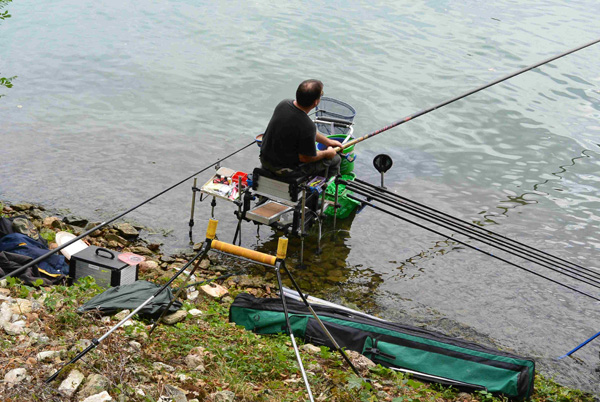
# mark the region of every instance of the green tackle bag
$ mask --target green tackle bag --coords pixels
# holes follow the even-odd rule
[[[424,329],[390,322],[364,314],[350,312],[345,308],[315,304],[310,304],[340,347],[361,353],[375,362],[389,368],[412,372],[415,377],[426,380],[473,390],[481,389],[519,399],[529,398],[533,391],[535,364],[532,360]],[[239,294],[231,306],[229,320],[259,334],[286,333],[285,319],[281,299],[277,298],[258,299],[248,294]],[[333,346],[320,327],[317,321],[302,302],[286,297],[291,327],[294,335],[316,345]]]

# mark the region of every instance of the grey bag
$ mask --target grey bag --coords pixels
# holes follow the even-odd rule
[[[104,292],[96,296],[78,308],[77,312],[82,313],[87,311],[96,310],[109,315],[125,309],[133,310],[137,308],[157,292],[161,286],[145,281],[137,281],[134,283],[110,288]],[[137,313],[142,316],[155,317],[159,316],[168,305],[173,298],[172,290],[168,287],[158,295],[148,304]],[[168,313],[174,313],[182,306],[182,302],[176,301],[171,306]]]

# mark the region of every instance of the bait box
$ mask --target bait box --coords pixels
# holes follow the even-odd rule
[[[138,265],[130,265],[125,263],[118,259],[120,253],[94,246],[90,246],[73,255],[70,261],[70,282],[77,282],[80,278],[91,275],[99,286],[107,288],[113,286],[117,286],[134,283],[138,278]]]

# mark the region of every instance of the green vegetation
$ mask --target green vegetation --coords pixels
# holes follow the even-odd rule
[[[149,339],[147,333],[151,322],[137,317],[133,325],[118,330],[106,339],[84,359],[72,365],[50,386],[43,384],[44,379],[61,365],[55,362],[49,370],[40,370],[37,362],[32,362],[32,382],[26,387],[9,389],[4,396],[6,401],[29,400],[59,401],[63,397],[55,390],[71,369],[76,368],[85,374],[100,373],[109,378],[109,394],[130,401],[156,401],[160,396],[160,391],[165,384],[173,384],[186,392],[188,397],[204,400],[213,392],[228,390],[235,393],[237,401],[297,401],[306,399],[306,392],[288,335],[260,336],[227,322],[229,303],[204,296],[193,302],[184,302],[184,310],[199,309],[204,313],[197,317],[188,316],[186,320],[171,326],[161,324]],[[89,277],[72,286],[58,286],[42,289],[26,286],[16,279],[10,279],[7,284],[12,297],[32,298],[42,302],[44,308],[33,318],[52,340],[52,345],[19,343],[16,338],[2,338],[0,360],[8,362],[8,369],[19,367],[41,351],[63,349],[62,364],[73,358],[84,346],[84,341],[100,337],[116,324],[116,320],[106,322],[96,313],[76,314],[77,307],[103,290]],[[452,388],[425,384],[380,366],[374,367],[364,373],[371,383],[365,382],[354,374],[338,354],[322,347],[318,353],[301,352],[314,395],[324,401],[389,401],[398,402],[421,401],[507,401],[486,392],[462,393]],[[593,401],[592,397],[576,390],[567,389],[538,375],[533,401]],[[204,368],[200,370],[189,367],[184,359],[198,346],[202,347]],[[173,372],[155,367],[158,361],[174,368]],[[241,289],[230,289],[230,295],[240,293]],[[132,347],[131,341],[141,342],[141,347]],[[139,388],[144,391],[144,396],[138,393]]]
[[[7,12],[9,11],[2,11],[2,9],[9,3],[13,1],[11,0],[0,0],[0,22],[5,20],[6,19],[11,17],[11,15]],[[0,75],[0,87],[12,88],[13,85],[11,81],[18,77],[15,76],[11,77],[1,77]],[[0,94],[0,98],[4,96],[5,95]]]

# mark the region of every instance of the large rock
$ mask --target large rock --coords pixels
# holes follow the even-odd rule
[[[4,383],[10,387],[26,379],[27,377],[27,372],[25,368],[17,368],[10,371],[4,376]]]
[[[70,398],[76,391],[85,378],[83,374],[79,370],[73,369],[69,374],[65,380],[59,385],[58,391],[64,396]]]
[[[184,320],[187,316],[187,312],[184,310],[179,310],[174,313],[169,315],[164,316],[162,320],[165,324],[171,325]]]
[[[67,216],[62,220],[67,224],[80,227],[84,227],[88,224],[88,220],[84,218],[77,216]]]
[[[121,236],[128,238],[135,238],[139,236],[139,232],[132,225],[128,223],[119,223],[114,225],[114,227],[118,232]]]
[[[90,396],[98,394],[104,391],[108,388],[109,384],[108,378],[99,374],[92,374],[86,378],[84,385],[81,390],[78,394],[79,399],[86,398]]]
[[[11,206],[13,210],[18,211],[26,211],[32,209],[34,206],[32,204],[28,203],[20,203],[22,204],[13,205]]]

